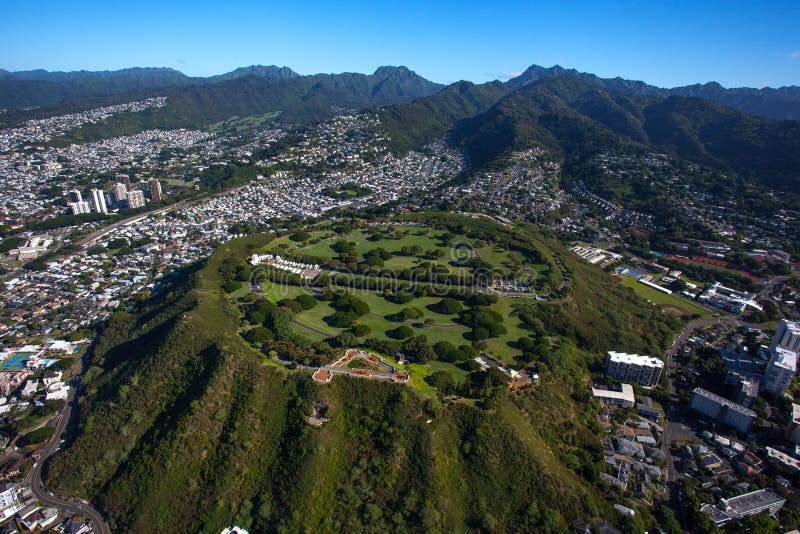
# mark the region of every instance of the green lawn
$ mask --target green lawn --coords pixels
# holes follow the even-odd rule
[[[419,308],[423,313],[423,318],[407,323],[417,335],[425,335],[431,345],[439,341],[447,341],[457,346],[471,343],[465,336],[469,329],[458,324],[456,315],[444,315],[430,311],[427,306],[439,301],[441,297],[420,297],[404,305],[392,303],[372,291],[355,289],[348,292],[356,295],[370,306],[371,312],[382,316],[390,316],[396,314],[406,307]],[[487,353],[510,365],[516,364],[515,358],[521,352],[508,344],[530,334],[517,317],[512,315],[513,304],[522,303],[522,299],[502,298],[490,308],[497,312],[506,319],[507,334],[500,337],[487,340]],[[300,312],[296,317],[297,321],[316,329],[326,332],[333,338],[345,329],[331,327],[323,319],[335,312],[328,301],[319,301],[314,308]],[[368,314],[360,318],[360,322],[372,328],[369,336],[381,339],[391,339],[386,332],[396,328],[403,323]],[[297,287],[276,284],[271,291],[280,298],[293,298],[303,292],[314,294],[309,290]],[[295,325],[295,330],[311,340],[322,341],[325,337]],[[435,324],[425,327],[423,321],[427,318],[432,319]]]
[[[633,289],[641,297],[657,305],[665,307],[667,312],[674,312],[683,315],[697,314],[703,316],[712,316],[712,312],[688,300],[661,292],[647,286],[628,276],[620,276],[622,284]]]
[[[339,255],[330,247],[337,241],[344,240],[356,243],[355,252],[360,256],[377,247],[390,252],[396,252],[405,246],[419,246],[423,251],[440,250],[444,256],[437,260],[426,260],[413,256],[394,256],[384,262],[385,269],[396,270],[412,268],[425,261],[447,267],[451,274],[471,276],[471,269],[454,264],[451,255],[453,247],[440,245],[443,231],[414,226],[395,228],[395,234],[376,241],[367,240],[374,228],[358,229],[345,236],[337,235],[330,231],[315,230],[310,232],[312,241],[322,240],[308,246],[292,241],[288,235],[272,241],[264,250],[292,252],[324,258],[334,258]],[[387,332],[395,329],[402,323],[388,320],[384,317],[396,314],[406,307],[418,308],[423,312],[423,317],[408,324],[413,328],[415,335],[426,335],[430,344],[445,340],[457,346],[471,342],[465,337],[469,329],[456,323],[456,316],[447,316],[430,311],[427,306],[439,301],[441,297],[421,297],[403,305],[391,303],[373,290],[349,289],[349,293],[357,295],[369,305],[372,314],[361,317],[360,321],[371,328],[370,338],[389,339]],[[530,333],[523,328],[519,319],[511,316],[514,303],[522,303],[522,299],[503,298],[491,308],[506,319],[507,334],[487,341],[487,353],[508,364],[514,365],[520,351],[508,345]],[[510,276],[521,267],[543,275],[551,267],[546,264],[532,264],[520,255],[501,246],[489,244],[476,248],[475,252],[482,260]],[[296,318],[298,322],[333,336],[338,335],[343,329],[328,326],[323,319],[334,312],[329,303],[321,302],[312,309],[301,312]],[[268,294],[275,294],[275,300],[295,297],[305,289],[275,284]],[[323,336],[295,325],[295,329],[310,339],[323,340]],[[475,239],[455,238],[458,243],[476,247]],[[424,326],[425,318],[431,320],[434,325]],[[431,285],[419,282],[418,286],[427,287]]]

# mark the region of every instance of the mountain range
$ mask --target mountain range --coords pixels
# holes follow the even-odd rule
[[[254,65],[235,69],[228,73],[206,77],[190,77],[172,68],[132,68],[110,71],[75,71],[69,72],[38,70],[9,72],[0,68],[0,108],[25,108],[57,105],[88,98],[96,99],[130,92],[177,86],[207,85],[248,77],[266,80],[290,81],[299,78],[315,78],[320,76],[347,77],[355,74],[321,75],[301,76],[288,67]],[[715,82],[670,88],[662,88],[637,81],[620,78],[604,78],[555,65],[549,68],[532,65],[520,75],[505,82],[512,87],[521,87],[548,78],[567,76],[577,77],[594,86],[631,95],[666,97],[673,96],[700,97],[744,112],[778,120],[800,120],[800,85],[777,88],[725,88]],[[426,85],[430,91],[444,86],[417,77],[413,82],[417,85]],[[400,69],[412,74],[406,67],[379,67],[372,76],[380,77],[383,70]]]
[[[278,120],[285,124],[298,124],[327,119],[344,110],[376,109],[392,140],[392,149],[401,153],[447,134],[466,149],[474,165],[489,164],[510,150],[541,144],[560,154],[568,171],[580,166],[597,153],[630,148],[662,151],[727,172],[766,186],[800,191],[800,122],[790,119],[800,108],[800,88],[762,89],[723,89],[717,84],[665,89],[619,78],[607,79],[555,66],[547,69],[535,66],[505,83],[498,81],[476,84],[461,81],[445,87],[427,80],[405,67],[381,67],[369,75],[355,73],[300,75],[285,67],[251,66],[210,78],[190,78],[172,69],[135,69],[98,73],[49,73],[42,71],[7,73],[0,83],[0,102],[63,98],[70,103],[30,111],[8,110],[0,119],[5,123],[76,107],[161,95],[168,97],[166,107],[119,115],[72,131],[63,142],[83,142],[155,128],[202,128],[225,119],[280,112]]]
[[[365,105],[377,105],[390,102],[401,102],[438,91],[443,86],[420,77],[405,67],[380,67],[371,75],[355,73],[300,75],[287,67],[253,65],[237,69],[225,74],[205,78],[188,76],[176,70],[167,68],[133,68],[114,71],[98,71],[50,72],[42,70],[11,72],[0,70],[0,108],[22,109],[66,105],[79,105],[84,102],[98,102],[121,95],[142,95],[154,90],[209,87],[245,79],[251,80],[251,85],[261,85],[275,92],[296,92],[305,88],[315,88],[336,93],[336,97],[344,100],[345,107],[348,99],[361,103],[360,93],[366,91],[372,94]],[[276,82],[286,82],[288,86],[279,88],[272,86]],[[307,98],[318,98],[312,90]]]
[[[567,76],[577,77],[591,85],[631,95],[666,97],[673,96],[696,97],[706,99],[721,105],[749,113],[778,120],[790,119],[795,120],[800,119],[800,86],[790,86],[778,88],[725,88],[716,82],[712,82],[669,88],[661,88],[638,81],[627,80],[619,77],[605,79],[589,73],[585,73],[572,69],[566,69],[557,65],[550,68],[533,65],[520,75],[507,81],[510,85],[521,87],[548,78]]]

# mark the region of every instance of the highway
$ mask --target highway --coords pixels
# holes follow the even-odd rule
[[[83,247],[93,243],[120,226],[128,225],[143,219],[149,216],[157,216],[182,207],[188,204],[198,201],[206,197],[202,196],[195,198],[184,200],[156,210],[146,212],[117,221],[87,236],[76,242],[76,245]]]
[[[85,355],[77,363],[71,382],[71,387],[67,402],[59,417],[54,433],[45,446],[39,450],[40,457],[28,473],[24,482],[30,489],[35,498],[42,503],[68,512],[82,515],[90,519],[95,534],[111,534],[110,527],[101,514],[87,501],[79,499],[69,499],[56,496],[45,490],[41,477],[42,466],[47,459],[56,452],[59,447],[62,437],[69,423],[73,408],[77,402],[80,385],[79,378],[82,373]]]
[[[112,231],[116,228],[136,222],[149,216],[157,216],[183,207],[189,205],[194,204],[213,197],[228,194],[247,187],[254,182],[252,182],[222,191],[211,193],[206,192],[194,197],[183,200],[161,208],[143,213],[120,220],[98,230],[88,235],[75,243],[78,246],[83,247],[93,243]]]

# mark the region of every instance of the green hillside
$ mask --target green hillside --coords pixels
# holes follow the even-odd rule
[[[166,107],[139,112],[118,114],[95,124],[88,124],[71,132],[56,142],[65,143],[91,141],[113,136],[131,134],[146,129],[200,128],[233,117],[244,117],[280,111],[280,120],[286,123],[303,123],[331,118],[338,109],[360,110],[369,107],[412,102],[416,98],[431,95],[442,87],[421,77],[404,67],[381,67],[370,75],[350,73],[290,77],[285,79],[267,78],[250,75],[232,78],[214,83],[194,83],[143,91],[130,91],[128,100],[157,96],[167,96]],[[10,81],[5,83],[47,84],[51,82]],[[68,99],[65,108],[75,107],[75,101]],[[94,80],[80,80],[80,83],[102,83]]]
[[[513,89],[499,82],[492,82],[478,85],[462,81],[451,85],[436,94],[426,98],[421,98],[409,104],[388,106],[381,109],[379,113],[382,122],[391,136],[393,148],[399,152],[404,152],[418,147],[443,135],[459,121],[483,113]]]
[[[402,385],[339,376],[326,386],[315,385],[306,371],[288,371],[249,346],[239,337],[240,313],[236,304],[221,289],[220,268],[228,257],[242,258],[271,240],[262,234],[225,243],[203,266],[174,279],[163,291],[131,312],[117,312],[103,330],[92,351],[74,437],[46,466],[46,485],[61,494],[90,497],[107,515],[114,532],[157,532],[174,530],[216,533],[233,523],[256,531],[430,531],[563,532],[579,521],[623,523],[596,487],[597,474],[604,466],[593,405],[584,403],[589,367],[608,348],[640,350],[663,348],[678,323],[596,269],[572,260],[555,241],[553,252],[562,255],[573,281],[565,300],[517,309],[534,328],[545,328],[556,344],[540,366],[541,386],[511,394],[498,388],[492,402],[479,409],[465,400],[448,400]],[[467,220],[441,214],[441,222],[488,235],[498,226],[478,220],[470,230]],[[318,429],[305,422],[315,402],[325,406],[330,421]]]

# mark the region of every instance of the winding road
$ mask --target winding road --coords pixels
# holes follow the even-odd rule
[[[67,402],[58,419],[55,431],[45,446],[39,450],[40,458],[33,466],[25,478],[24,482],[30,489],[35,498],[40,502],[49,506],[55,507],[67,512],[82,515],[90,519],[95,534],[111,534],[110,527],[101,514],[87,501],[79,499],[70,499],[59,497],[45,490],[41,477],[42,466],[47,459],[54,454],[59,447],[63,435],[69,423],[73,408],[76,404],[80,387],[79,377],[82,373],[85,355],[78,360],[71,382],[71,387]]]

